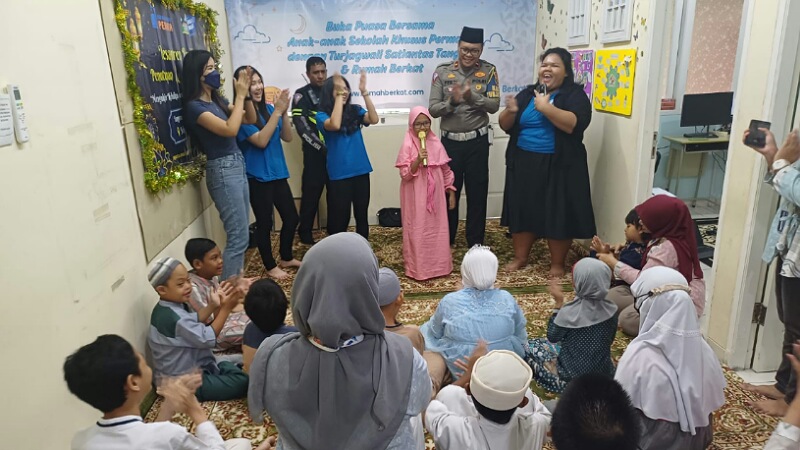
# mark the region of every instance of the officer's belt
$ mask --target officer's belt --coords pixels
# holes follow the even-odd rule
[[[442,131],[442,136],[447,139],[454,141],[468,141],[488,134],[489,127],[488,125],[472,131],[466,132],[454,132]]]

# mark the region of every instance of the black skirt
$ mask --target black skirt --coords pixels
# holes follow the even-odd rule
[[[596,233],[596,229],[592,205],[587,162],[585,158],[572,160],[569,164],[558,163],[555,154],[528,152],[514,147],[513,164],[507,167],[502,222],[509,227],[510,233],[531,232],[538,238],[559,240],[592,238]]]

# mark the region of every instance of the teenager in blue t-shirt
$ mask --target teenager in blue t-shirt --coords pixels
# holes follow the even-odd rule
[[[220,94],[221,76],[216,69],[216,63],[210,52],[203,50],[191,50],[183,58],[181,81],[183,108],[183,122],[192,139],[192,143],[207,156],[206,171],[206,184],[210,195],[219,213],[226,235],[226,243],[223,255],[224,264],[222,278],[226,279],[242,274],[245,254],[249,241],[249,226],[248,188],[242,155],[236,144],[235,137],[242,123],[255,123],[255,112],[248,96],[251,70],[247,70],[234,84],[235,99],[230,103]]]
[[[290,142],[292,138],[291,128],[283,126],[284,120],[288,121],[289,90],[283,90],[275,101],[275,106],[266,103],[262,75],[253,68],[249,91],[257,113],[256,125],[242,125],[236,137],[238,145],[244,156],[246,172],[249,186],[249,199],[257,222],[256,233],[256,240],[261,258],[269,276],[276,279],[284,279],[289,275],[281,268],[298,267],[302,264],[293,257],[292,245],[299,218],[288,182],[289,174],[284,155],[281,141]],[[280,236],[280,264],[276,263],[272,253],[270,234],[273,224],[273,206],[277,209],[282,221]],[[245,65],[235,70],[234,79],[246,70]]]
[[[328,220],[327,228],[329,235],[346,231],[350,220],[351,204],[356,223],[356,232],[367,238],[369,233],[367,214],[370,195],[370,185],[369,174],[372,170],[363,139],[360,127],[378,123],[378,116],[366,87],[366,73],[361,71],[359,88],[367,109],[351,104],[350,84],[338,73],[327,79],[322,88],[319,111],[317,115],[317,126],[323,134],[327,148],[327,167],[329,178],[327,190]]]

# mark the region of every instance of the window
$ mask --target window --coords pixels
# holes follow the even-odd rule
[[[568,45],[571,46],[585,45],[589,44],[589,31],[591,7],[591,0],[570,0],[569,4],[568,19]]]
[[[607,43],[625,42],[631,40],[632,11],[634,0],[604,0],[604,16],[602,42]]]

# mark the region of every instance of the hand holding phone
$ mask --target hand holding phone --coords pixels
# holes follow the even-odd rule
[[[765,147],[766,143],[766,133],[760,129],[764,128],[770,129],[771,123],[769,122],[752,119],[750,123],[744,142],[749,147],[760,149]]]

